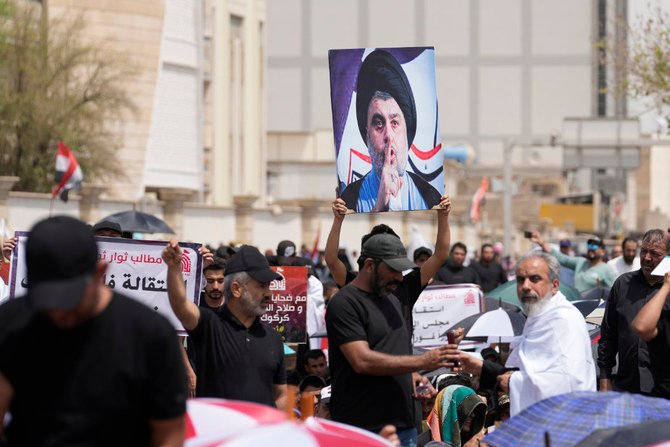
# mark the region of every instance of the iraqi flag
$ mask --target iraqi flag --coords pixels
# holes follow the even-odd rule
[[[56,162],[55,177],[56,186],[52,189],[52,199],[59,195],[64,202],[68,202],[68,192],[72,189],[79,189],[83,179],[83,175],[79,165],[71,150],[63,142],[59,142]]]

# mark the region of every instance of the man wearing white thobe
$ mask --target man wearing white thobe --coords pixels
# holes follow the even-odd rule
[[[590,340],[583,315],[559,292],[560,265],[554,257],[545,253],[533,253],[521,259],[516,267],[517,294],[524,311],[528,317],[522,335],[512,342],[510,355],[505,367],[488,361],[483,361],[461,352],[459,356],[465,370],[481,376],[481,388],[493,388],[496,379],[500,384],[501,389],[510,393],[510,411],[512,416],[538,401],[553,396],[574,391],[596,391],[596,373],[591,351]]]
[[[640,269],[640,259],[637,255],[637,251],[638,245],[637,240],[630,238],[625,238],[621,245],[622,251],[622,255],[611,259],[608,263],[612,268],[616,278],[623,274]]]

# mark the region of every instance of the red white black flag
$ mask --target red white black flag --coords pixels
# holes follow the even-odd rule
[[[69,189],[79,189],[83,179],[83,175],[78,163],[71,150],[63,142],[59,142],[56,162],[55,177],[56,186],[52,189],[52,199],[60,194],[60,199],[67,203]]]

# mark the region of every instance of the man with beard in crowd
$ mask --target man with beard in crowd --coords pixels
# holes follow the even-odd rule
[[[610,288],[616,278],[613,270],[603,259],[605,253],[605,246],[602,240],[596,238],[588,239],[587,244],[587,251],[585,257],[573,257],[567,256],[558,250],[552,249],[550,245],[542,240],[539,232],[533,231],[530,240],[540,246],[543,251],[556,257],[560,265],[571,269],[575,271],[574,286],[580,293],[598,287]]]
[[[473,268],[464,265],[467,253],[467,247],[462,242],[455,242],[451,248],[449,256],[446,262],[438,271],[435,277],[435,280],[447,285],[452,284],[463,284],[467,283],[480,285],[481,280],[478,274]]]
[[[480,285],[484,293],[489,292],[507,281],[507,277],[504,270],[500,264],[494,260],[495,253],[493,245],[489,243],[482,244],[480,258],[478,262],[473,262],[471,266],[477,273],[480,279]]]
[[[362,267],[356,277],[339,291],[331,301],[326,316],[332,383],[331,413],[334,420],[358,426],[377,433],[389,423],[397,428],[402,445],[416,445],[417,430],[416,425],[420,413],[413,400],[412,372],[452,366],[446,359],[447,346],[454,349],[456,345],[447,345],[418,355],[412,355],[409,332],[404,320],[402,305],[394,293],[404,281],[403,272],[416,267],[409,259],[400,239],[392,234],[376,234],[367,239],[362,248]]]
[[[225,261],[215,258],[214,262],[204,268],[203,273],[206,283],[200,298],[200,307],[208,308],[218,314],[225,301],[223,297]]]
[[[635,239],[627,237],[622,241],[621,248],[622,253],[620,256],[614,257],[608,263],[613,270],[616,277],[618,277],[623,274],[640,269],[640,259],[636,256],[637,254],[638,243]]]
[[[528,317],[521,336],[511,344],[511,352],[505,367],[487,360],[479,360],[467,353],[459,351],[459,359],[464,371],[481,376],[480,388],[492,389],[496,379],[503,391],[509,394],[512,417],[535,402],[555,395],[576,391],[596,391],[595,368],[591,353],[590,339],[583,316],[559,291],[559,264],[554,257],[545,253],[532,253],[522,258],[518,263],[516,269],[517,293],[524,311]]]
[[[200,296],[199,306],[208,309],[217,314],[221,312],[224,303],[223,292],[225,264],[225,260],[218,258],[212,258],[214,259],[203,268],[203,273],[205,280],[205,286]],[[192,366],[197,364],[196,357],[196,352],[192,345],[188,343],[187,337],[180,337],[180,345],[186,345],[186,350],[185,363],[188,381],[189,397],[196,397],[197,377],[197,373]]]
[[[643,307],[662,287],[664,277],[650,274],[666,256],[669,233],[660,229],[654,229],[646,232],[642,240],[640,252],[641,269],[623,274],[617,278],[609,294],[601,329],[601,336],[598,347],[598,365],[600,369],[600,391],[611,390],[645,394],[651,393],[654,385],[650,364],[648,346],[633,330],[633,321]],[[616,375],[612,374],[614,367],[618,361],[618,369]]]
[[[283,278],[271,269],[266,258],[254,247],[244,245],[227,261],[224,282],[224,303],[218,315],[209,309],[197,306],[187,299],[181,267],[182,251],[177,242],[173,240],[163,249],[162,258],[168,268],[167,277],[168,294],[171,308],[189,334],[189,340],[196,352],[197,396],[245,400],[285,409],[287,391],[282,339],[278,332],[260,319],[271,302],[270,282]]]

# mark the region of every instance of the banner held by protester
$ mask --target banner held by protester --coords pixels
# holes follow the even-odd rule
[[[167,293],[166,270],[161,257],[161,253],[165,245],[165,241],[144,241],[118,238],[96,237],[99,251],[99,260],[108,263],[108,268],[102,280],[107,286],[141,302],[167,318],[181,335],[186,335],[183,327],[171,309]],[[182,268],[188,297],[197,304],[201,288],[202,258],[197,251],[201,244],[191,243],[179,243],[184,252]],[[10,276],[10,297],[18,297],[26,294],[27,284],[27,273],[25,265],[25,244],[30,232],[15,232],[18,241],[12,260]]]
[[[307,266],[270,266],[273,270],[283,276],[282,280],[272,282],[270,288],[272,295],[272,301],[265,314],[260,317],[261,321],[268,323],[280,333],[286,343],[306,343],[307,287]]]
[[[480,288],[474,284],[460,284],[456,285],[438,285],[426,287],[413,307],[413,346],[418,347],[432,347],[447,344],[447,337],[443,334],[454,324],[469,316],[473,315],[482,311],[483,301],[483,294]]]

